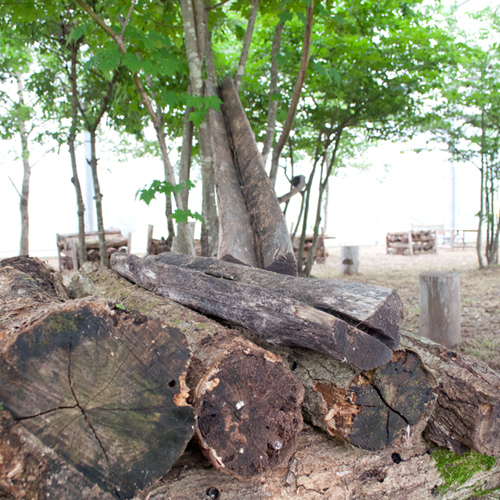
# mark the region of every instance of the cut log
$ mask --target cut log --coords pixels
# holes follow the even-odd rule
[[[79,471],[90,481],[117,498],[128,497],[164,474],[183,451],[194,432],[194,411],[188,406],[177,406],[190,355],[185,337],[178,328],[162,327],[160,320],[150,320],[138,314],[125,313],[104,299],[86,299],[62,302],[38,286],[36,279],[9,266],[0,268],[0,297],[2,304],[0,319],[0,404],[12,414],[15,420],[44,444],[59,454],[65,462]]]
[[[435,390],[437,397],[437,405],[429,421],[425,434],[426,438],[435,443],[458,453],[472,450],[491,456],[500,456],[500,388],[500,376],[482,362],[468,356],[459,354],[427,339],[406,332],[401,341],[403,347],[417,353],[423,361],[427,370],[437,379],[438,385]]]
[[[253,229],[256,245],[255,250],[259,267],[282,274],[297,275],[297,265],[286,223],[271,182],[265,171],[263,159],[257,146],[251,127],[231,78],[227,76],[220,85],[223,104],[222,108],[230,134],[243,196]]]
[[[196,257],[170,253],[148,259],[204,273],[209,276],[256,286],[268,291],[272,291],[301,302],[317,309],[342,318],[351,325],[361,328],[378,339],[393,350],[398,348],[400,336],[400,329],[407,315],[406,309],[396,290],[361,283],[294,277],[286,276],[224,262],[215,259]]]
[[[199,312],[220,318],[253,330],[271,344],[300,346],[320,352],[341,361],[343,360],[362,369],[371,369],[386,363],[391,359],[392,353],[391,349],[374,337],[333,316],[276,293],[267,291],[257,287],[224,279],[215,278],[199,272],[165,264],[151,259],[145,260],[133,255],[113,254],[112,259],[112,268],[124,277],[148,290],[176,301]]]
[[[340,259],[341,265],[341,274],[346,275],[353,275],[358,273],[359,267],[359,246],[341,246],[341,255]]]
[[[86,263],[73,279],[70,290],[77,295],[102,295],[116,299],[121,304],[161,319],[163,325],[175,325],[182,329],[187,338],[192,354],[192,358],[186,382],[190,390],[188,399],[194,406],[197,417],[196,435],[205,454],[215,467],[242,480],[250,479],[270,468],[287,462],[296,449],[297,436],[302,428],[301,404],[303,399],[303,386],[296,381],[291,372],[277,356],[256,346],[220,325],[176,303],[137,287],[122,279],[115,272]]]
[[[253,332],[239,328],[239,332],[248,339],[278,355],[286,362],[298,380],[304,385],[305,393],[303,412],[305,420],[320,428],[332,436],[360,448],[374,451],[403,444],[407,446],[419,441],[435,403],[435,396],[432,391],[436,384],[434,377],[428,374],[419,357],[411,351],[396,351],[390,362],[373,370],[365,371],[316,353],[304,349],[273,346],[262,341]]]
[[[269,471],[258,481],[242,484],[227,476],[223,476],[203,462],[196,450],[189,450],[160,483],[138,496],[137,500],[156,500],[165,499],[186,500],[201,499],[205,500],[224,499],[239,500],[276,499],[291,500],[352,500],[359,499],[382,500],[462,500],[500,486],[500,463],[488,468],[478,467],[475,473],[450,486],[442,493],[439,488],[443,483],[430,449],[423,443],[412,447],[400,446],[376,452],[370,452],[339,444],[325,434],[314,429],[308,429],[301,433],[297,452],[287,465]]]
[[[219,240],[218,255],[219,259],[255,267],[258,267],[254,246],[254,236],[243,196],[241,190],[237,172],[235,167],[224,120],[223,114],[211,108],[208,113],[209,125],[216,188],[219,211]],[[218,88],[209,82],[205,82],[205,93],[209,96],[218,95]]]

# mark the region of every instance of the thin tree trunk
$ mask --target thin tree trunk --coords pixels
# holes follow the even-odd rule
[[[311,0],[310,4],[307,10],[301,61],[296,83],[289,107],[282,133],[276,145],[273,150],[272,161],[270,175],[270,179],[274,187],[276,180],[280,155],[291,131],[295,117],[307,70],[310,54],[311,40],[313,20],[314,0]]]
[[[281,44],[281,38],[285,22],[281,22],[276,26],[272,44],[271,61],[270,84],[269,99],[267,125],[266,135],[264,141],[262,154],[265,166],[274,138],[275,134],[278,105],[278,101],[274,97],[278,92],[279,64],[276,58]]]
[[[166,180],[171,184],[176,185],[175,174],[170,161],[167,148],[164,130],[161,126],[159,119],[155,112],[150,99],[144,88],[141,80],[138,74],[134,73],[132,76],[142,103],[146,109],[155,129],[166,176]],[[117,33],[100,18],[84,0],[75,0],[78,5],[113,39],[122,54],[126,54],[127,50],[122,35]],[[184,233],[185,240],[188,242],[190,255],[196,254],[188,225],[185,223],[178,226],[180,232]],[[185,208],[178,193],[174,193],[177,208],[181,210]],[[132,2],[131,7],[132,8],[135,2]]]
[[[75,143],[78,124],[78,105],[77,82],[77,54],[78,48],[74,42],[70,44],[70,52],[71,64],[70,75],[71,97],[71,115],[72,119],[68,143],[71,161],[72,173],[71,181],[75,188],[77,203],[78,229],[78,262],[73,263],[75,272],[83,263],[87,261],[87,255],[85,241],[85,222],[84,218],[85,206],[77,169],[77,163],[75,149]]]
[[[477,253],[479,266],[480,270],[484,268],[484,262],[482,254],[482,234],[484,211],[484,203],[485,181],[485,163],[484,156],[485,146],[484,123],[484,109],[483,109],[481,118],[482,124],[481,154],[481,165],[480,170],[481,176],[480,183],[481,181],[480,192],[481,197],[480,200],[480,210],[478,216],[479,216],[478,231],[476,246]]]
[[[203,256],[216,256],[218,244],[218,232],[217,213],[214,188],[215,184],[212,162],[212,156],[209,137],[209,132],[206,120],[198,127],[198,135],[201,163],[203,188],[202,211],[203,220],[201,238],[202,252]],[[197,17],[191,0],[180,0],[184,26],[185,42],[192,90],[193,96],[203,96],[203,85],[202,72],[206,35],[205,11],[201,0],[195,0]]]
[[[239,92],[240,87],[245,69],[246,62],[248,57],[249,51],[250,46],[254,28],[259,6],[259,0],[251,0],[250,12],[242,50],[236,73],[234,80],[234,84],[237,91]]]
[[[109,257],[107,253],[107,248],[105,240],[105,234],[102,205],[102,200],[103,196],[100,190],[97,168],[96,141],[96,129],[90,129],[91,145],[91,159],[89,163],[91,167],[94,187],[94,197],[96,209],[97,224],[99,240],[99,245],[100,261],[103,266],[108,266],[109,261]]]
[[[28,137],[28,133],[26,129],[26,125],[22,117],[19,117],[18,125],[21,141],[21,145],[23,165],[23,178],[20,203],[21,224],[20,255],[29,255],[29,212],[28,208],[29,196],[29,185],[31,170],[29,159]],[[24,88],[22,75],[16,71],[15,76],[18,88],[18,101],[20,106],[24,107]]]

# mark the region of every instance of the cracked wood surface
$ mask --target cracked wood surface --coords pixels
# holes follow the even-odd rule
[[[259,267],[278,273],[297,276],[297,265],[285,219],[272,185],[266,173],[263,159],[255,141],[255,137],[231,78],[227,76],[220,85],[221,96],[223,101],[222,110],[225,117],[233,148],[233,154],[241,185],[241,190],[251,222],[256,243],[255,250]]]
[[[402,344],[405,349],[414,351],[420,356],[428,371],[434,375],[438,383],[436,388],[437,404],[425,432],[426,438],[439,445],[460,454],[471,449],[483,454],[500,457],[500,376],[481,361],[454,351],[424,338],[405,332],[402,339]]]
[[[150,291],[176,301],[201,313],[211,315],[251,329],[271,344],[300,346],[320,352],[334,358],[364,369],[370,369],[386,363],[391,359],[392,350],[376,338],[331,315],[274,292],[243,283],[212,277],[200,272],[188,270],[151,260],[145,260],[136,256],[115,253],[111,258],[112,268],[122,276]]]
[[[91,298],[61,302],[41,289],[33,278],[10,267],[2,267],[0,271],[0,296],[3,306],[0,319],[0,401],[4,409],[8,409],[16,422],[61,456],[64,461],[82,473],[92,483],[96,483],[115,498],[126,498],[164,474],[183,451],[194,432],[194,416],[192,408],[178,405],[173,401],[179,395],[190,355],[186,340],[179,328],[163,327],[159,320],[150,320],[136,313],[126,313],[104,299]],[[69,498],[61,485],[60,498]]]
[[[210,258],[195,257],[167,252],[147,259],[201,272],[213,277],[257,286],[265,290],[272,291],[293,299],[330,314],[336,315],[369,333],[394,350],[398,348],[401,332],[401,327],[407,315],[406,308],[395,290],[377,286],[351,282],[295,277],[268,272]]]
[[[126,281],[113,271],[86,263],[74,277],[71,284],[71,290],[76,296],[101,295],[118,300],[121,305],[160,319],[163,325],[174,325],[182,330],[187,339],[192,355],[185,382],[190,391],[182,396],[194,406],[197,418],[196,436],[201,447],[210,461],[216,468],[241,480],[248,480],[270,468],[287,462],[296,449],[297,436],[302,428],[301,403],[303,399],[303,388],[279,357],[257,346],[217,323],[170,300],[153,294]]]

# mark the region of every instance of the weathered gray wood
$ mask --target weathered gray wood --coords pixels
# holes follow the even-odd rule
[[[427,339],[405,332],[401,342],[403,348],[418,353],[426,368],[439,381],[435,390],[437,397],[437,403],[425,432],[427,438],[440,446],[462,453],[471,449],[487,455],[500,456],[500,384],[500,376],[479,360],[457,353]]]
[[[174,325],[182,330],[187,338],[192,355],[192,359],[185,382],[190,391],[184,397],[194,406],[197,418],[196,436],[205,454],[215,467],[240,479],[250,479],[271,467],[286,463],[296,448],[298,434],[302,428],[301,404],[303,399],[303,387],[293,376],[291,372],[277,356],[259,347],[217,323],[170,300],[153,294],[126,281],[113,271],[87,263],[74,277],[71,283],[71,290],[76,296],[102,295],[116,299],[122,305],[160,319],[163,325]]]
[[[192,408],[176,404],[190,356],[185,337],[178,328],[164,328],[159,320],[150,320],[136,313],[126,313],[103,299],[84,299],[63,302],[37,284],[37,279],[10,266],[0,267],[0,297],[2,308],[0,315],[0,402],[25,429],[60,455],[62,459],[115,498],[126,498],[163,475],[183,451],[194,432],[194,413]]]
[[[460,291],[460,278],[458,273],[452,272],[427,272],[421,274],[419,278],[419,334],[447,347],[453,347],[461,342]]]
[[[228,75],[220,85],[223,103],[222,107],[230,133],[243,196],[252,226],[256,243],[255,250],[259,267],[284,274],[297,275],[297,265],[285,220],[272,185],[265,171],[263,159],[257,147],[254,135],[232,80]]]
[[[136,256],[114,254],[112,260],[112,268],[124,277],[157,294],[167,297],[202,313],[218,317],[246,327],[254,331],[271,344],[300,346],[321,352],[336,359],[345,361],[363,369],[370,369],[386,363],[391,359],[392,351],[376,338],[360,330],[333,316],[276,293],[253,286],[224,279],[218,279],[196,271],[192,271],[169,265],[150,259],[144,260]]]
[[[359,269],[359,246],[341,246],[341,255],[340,259],[341,265],[341,274],[346,275],[353,275],[358,273]]]
[[[146,258],[169,264],[205,273],[206,275],[256,286],[266,290],[275,292],[313,307],[317,309],[340,317],[351,324],[360,327],[395,351],[399,347],[400,329],[407,315],[406,308],[395,290],[372,285],[345,281],[340,281],[293,277],[237,265],[208,258],[166,253],[153,257]]]
[[[219,211],[219,236],[218,259],[258,267],[254,246],[254,237],[249,216],[241,190],[237,172],[234,165],[225,123],[222,113],[210,108],[208,114],[209,126],[216,188]],[[205,86],[205,94],[209,96],[218,95],[218,87],[206,81]]]

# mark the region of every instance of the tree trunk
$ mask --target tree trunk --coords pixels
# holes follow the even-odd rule
[[[237,172],[234,163],[224,120],[220,112],[210,109],[208,114],[211,133],[211,141],[218,205],[220,213],[219,220],[219,246],[217,255],[219,259],[255,267],[258,266],[254,248],[254,239],[250,219],[241,190]],[[206,95],[218,95],[217,87],[205,81]]]
[[[243,480],[250,479],[271,467],[286,463],[295,450],[297,435],[302,427],[301,405],[304,390],[278,357],[258,347],[216,323],[167,299],[154,295],[123,280],[116,273],[87,263],[75,276],[71,285],[72,292],[77,296],[94,295],[104,295],[119,301],[123,305],[160,319],[164,325],[173,325],[182,329],[188,341],[192,356],[186,382],[190,390],[188,400],[194,406],[197,417],[196,435],[204,453],[213,465],[221,471]]]
[[[252,130],[231,79],[227,77],[221,84],[221,91],[224,104],[223,110],[231,137],[241,185],[241,189],[253,229],[257,261],[262,268],[279,273],[293,275],[297,275],[297,266],[285,220],[276,197],[274,190],[265,171],[262,158],[258,150]]]
[[[267,163],[268,155],[271,149],[274,139],[275,134],[278,105],[278,101],[276,98],[278,91],[279,64],[276,58],[278,54],[281,43],[281,38],[285,22],[282,21],[276,26],[272,44],[271,59],[270,85],[269,96],[268,113],[266,133],[262,151],[262,155],[265,167]]]
[[[18,125],[21,142],[21,153],[23,164],[23,178],[20,203],[21,225],[20,255],[29,255],[29,212],[28,208],[29,196],[29,186],[31,171],[29,157],[28,134],[25,122],[23,118],[19,116],[18,121]],[[16,71],[15,76],[18,88],[18,102],[20,107],[24,107],[24,88],[22,75]]]
[[[40,286],[35,278],[9,266],[0,268],[2,309],[0,320],[0,401],[18,423],[42,442],[60,455],[62,459],[115,498],[127,498],[165,473],[183,451],[193,434],[195,421],[192,408],[182,403],[182,390],[190,354],[184,335],[177,327],[164,328],[159,320],[150,320],[136,313],[126,313],[104,299],[84,299],[63,302]]]
[[[342,318],[353,326],[362,326],[369,333],[394,350],[398,348],[401,332],[401,327],[407,315],[406,308],[395,290],[377,286],[352,282],[293,277],[281,275],[217,260],[198,257],[192,257],[170,254],[162,254],[147,259],[203,273],[214,278],[255,286],[267,291],[276,293],[303,303],[322,311]]]
[[[251,329],[271,344],[302,346],[325,354],[338,360],[347,362],[363,369],[370,369],[381,365],[391,360],[392,350],[376,338],[333,316],[277,293],[272,292],[250,285],[238,283],[230,280],[211,277],[201,273],[127,255],[115,253],[112,257],[112,267],[122,276],[153,292],[167,297],[202,313],[217,317]]]
[[[293,94],[289,106],[286,118],[281,135],[273,150],[271,168],[269,177],[274,188],[275,187],[280,155],[287,141],[292,128],[306,75],[310,54],[313,19],[314,7],[314,0],[311,0],[307,8],[306,15],[305,27],[301,61]]]
[[[257,15],[258,11],[259,4],[259,0],[251,0],[250,11],[249,17],[242,50],[234,79],[234,83],[236,91],[239,92],[241,83],[243,76],[251,42],[252,36]]]

